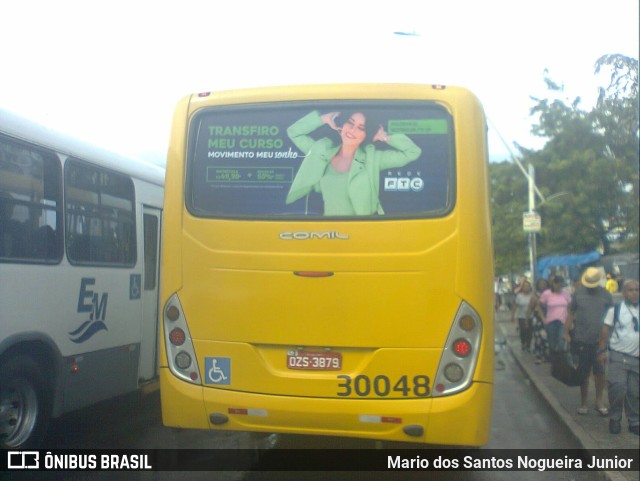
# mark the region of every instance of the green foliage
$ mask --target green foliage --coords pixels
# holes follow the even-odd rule
[[[544,76],[550,98],[536,99],[530,113],[536,119],[531,132],[549,140],[541,151],[521,151],[521,163],[535,166],[536,184],[543,195],[552,200],[543,203],[536,198],[537,210],[542,215],[542,230],[538,237],[538,256],[566,253],[578,253],[600,248],[607,255],[617,247],[636,251],[638,247],[638,60],[619,55],[606,55],[597,60],[595,70],[596,74],[610,72],[608,87],[600,87],[598,103],[591,111],[582,110],[580,98],[571,100],[563,97],[563,86]],[[496,272],[511,272],[521,269],[528,264],[527,240],[522,230],[522,213],[527,210],[527,180],[515,164],[505,163],[490,165]],[[626,246],[612,246],[607,235],[614,227],[627,236]],[[567,193],[555,198],[549,197],[558,193]]]
[[[496,272],[503,273],[516,272],[527,263],[527,239],[522,230],[522,213],[527,209],[527,189],[526,180],[518,169],[512,163],[504,162],[497,164],[490,164],[490,176],[492,200],[492,222],[494,235],[495,265]]]
[[[623,249],[635,252],[638,250],[638,232],[639,188],[638,184],[639,162],[639,131],[638,60],[618,54],[602,56],[596,63],[595,74],[604,73],[607,69],[610,73],[608,86],[600,88],[597,106],[595,110],[595,118],[607,141],[608,156],[615,161],[620,184],[616,192],[617,196],[618,210],[613,218],[613,226],[634,235],[629,238]]]

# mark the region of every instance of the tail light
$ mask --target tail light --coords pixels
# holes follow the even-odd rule
[[[457,312],[446,342],[436,375],[432,393],[434,397],[452,394],[468,388],[472,381],[479,354],[479,349],[482,336],[482,325],[480,317],[469,304],[463,302]]]
[[[165,305],[163,319],[165,342],[169,367],[172,373],[179,378],[188,382],[196,384],[201,384],[201,379],[193,345],[185,317],[180,303],[177,294],[173,294],[169,299]]]
[[[465,339],[459,339],[453,342],[453,350],[456,355],[461,358],[465,358],[471,354],[472,350],[470,342]]]

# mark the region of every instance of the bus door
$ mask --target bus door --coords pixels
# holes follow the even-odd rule
[[[158,314],[159,250],[161,210],[147,206],[143,206],[144,252],[144,260],[141,298],[143,303],[140,363],[139,375],[142,381],[149,380],[157,376]]]

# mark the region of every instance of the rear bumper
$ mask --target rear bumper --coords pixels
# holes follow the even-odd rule
[[[438,398],[399,400],[361,399],[337,399],[273,396],[202,387],[183,382],[171,374],[168,369],[164,368],[160,372],[163,421],[165,425],[185,428],[289,433],[316,435],[357,437],[379,440],[417,442],[448,445],[479,446],[488,443],[492,397],[492,385],[483,383],[473,383],[470,388],[456,395]],[[211,415],[228,420],[220,424],[211,424]],[[410,425],[412,436],[406,432]]]

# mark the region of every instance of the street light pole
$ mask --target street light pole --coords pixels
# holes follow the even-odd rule
[[[523,218],[523,225],[527,224],[524,231],[528,233],[530,266],[532,287],[535,291],[537,255],[536,234],[541,229],[541,221],[540,216],[535,213],[535,196],[538,195],[541,201],[540,206],[551,199],[565,195],[569,195],[569,192],[560,192],[545,199],[535,184],[535,173],[534,168],[530,163],[528,166],[528,172],[495,127],[489,119],[489,122],[510,154],[512,159],[523,174],[528,180],[528,209]]]
[[[536,270],[537,257],[536,246],[536,233],[533,231],[529,231],[529,254],[532,288],[535,289],[537,273]],[[528,164],[528,205],[530,214],[535,214],[535,196],[536,192],[535,177],[535,170],[532,164]]]
[[[570,193],[565,191],[554,194],[546,198],[541,195],[535,183],[535,170],[532,164],[528,164],[528,173],[522,169],[528,180],[528,212],[524,212],[523,222],[523,226],[526,233],[528,233],[529,255],[531,277],[532,287],[535,287],[535,283],[537,279],[537,239],[536,234],[541,230],[541,220],[540,216],[536,211],[536,194],[539,196],[542,202],[538,205],[541,206],[547,202],[565,195],[570,195]]]

